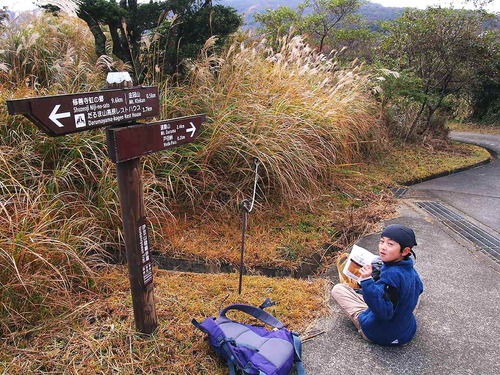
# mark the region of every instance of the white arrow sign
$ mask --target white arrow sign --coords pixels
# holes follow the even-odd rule
[[[191,127],[187,129],[186,130],[186,131],[191,133],[190,137],[193,137],[196,130],[196,128],[194,124],[192,123],[194,122],[190,122]]]
[[[61,105],[55,105],[55,106],[50,115],[49,114],[49,119],[53,121],[58,127],[63,127],[64,125],[58,119],[67,118],[71,116],[70,112],[63,112],[58,114],[57,112],[59,109]]]

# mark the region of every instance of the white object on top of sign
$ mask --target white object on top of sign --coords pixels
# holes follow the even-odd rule
[[[119,84],[123,82],[131,82],[132,80],[130,74],[127,72],[109,72],[107,76],[107,80],[106,80],[108,84]]]

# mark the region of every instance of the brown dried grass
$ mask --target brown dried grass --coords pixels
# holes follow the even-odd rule
[[[306,340],[316,319],[327,313],[326,298],[328,283],[324,280],[309,281],[290,279],[273,279],[252,276],[244,277],[242,296],[237,295],[238,279],[237,274],[219,275],[206,275],[155,271],[155,299],[159,326],[157,332],[149,337],[140,336],[135,331],[126,269],[121,267],[101,272],[101,282],[106,285],[107,293],[99,295],[87,294],[88,299],[64,315],[47,319],[31,329],[3,336],[1,342],[3,370],[5,374],[25,373],[132,374],[142,373],[181,374],[227,374],[227,368],[209,349],[205,335],[195,329],[190,320],[195,317],[199,322],[206,317],[216,315],[220,307],[235,302],[259,305],[267,296],[279,303],[268,310],[289,328],[299,332]],[[230,315],[241,320],[242,315]]]
[[[165,87],[163,93],[165,100],[163,117],[206,112],[208,121],[204,126],[197,146],[158,155],[154,160],[156,165],[172,165],[164,181],[176,196],[183,195],[195,205],[236,208],[253,181],[251,161],[256,156],[261,162],[261,181],[258,194],[260,200],[273,201],[280,205],[291,207],[306,206],[324,192],[331,180],[336,178],[338,168],[346,169],[368,155],[385,147],[386,141],[383,129],[377,118],[376,102],[369,92],[369,81],[359,66],[337,71],[333,63],[319,55],[298,37],[289,36],[283,39],[280,51],[269,50],[264,40],[236,40],[221,56],[210,53],[214,40],[209,40],[199,59],[190,65],[189,83],[181,87]],[[179,159],[189,156],[189,164],[180,164]]]

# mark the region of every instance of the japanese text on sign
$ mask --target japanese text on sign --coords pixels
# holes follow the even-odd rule
[[[73,111],[75,115],[75,127],[79,128],[87,126],[91,127],[99,125],[118,123],[142,117],[144,113],[150,112],[153,110],[151,106],[145,105],[146,99],[141,97],[141,91],[132,91],[128,92],[122,92],[110,97],[110,100],[105,100],[104,95],[75,98],[72,101],[73,107]],[[156,93],[149,93],[150,97],[156,97]],[[87,119],[85,119],[85,112],[87,115]]]
[[[23,114],[42,130],[52,136],[58,136],[116,124],[133,122],[139,119],[159,115],[159,97],[157,87],[141,87],[100,91],[76,94],[49,96],[45,97],[10,100],[7,103],[10,114]]]
[[[144,286],[152,282],[153,278],[152,267],[149,249],[147,227],[146,223],[142,222],[138,227],[139,241],[141,252],[142,273]]]
[[[205,121],[206,115],[194,115],[146,124],[135,124],[125,127],[108,129],[108,153],[111,159],[115,162],[121,162],[159,151],[179,146],[194,141],[200,133],[201,124]]]

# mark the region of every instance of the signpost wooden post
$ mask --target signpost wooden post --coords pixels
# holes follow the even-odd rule
[[[133,307],[135,324],[138,331],[148,334],[153,333],[157,327],[157,318],[155,310],[152,265],[149,247],[149,241],[144,206],[143,193],[139,157],[126,161],[117,163],[116,167],[122,217],[123,229]]]
[[[116,165],[120,202],[122,214],[123,228],[136,329],[145,334],[152,334],[157,329],[157,319],[154,301],[153,274],[147,220],[145,213],[139,157],[194,141],[199,134],[201,125],[205,120],[205,114],[147,123],[136,123],[140,119],[159,115],[159,97],[157,87],[132,87],[120,78],[122,88],[75,94],[12,100],[6,101],[10,115],[22,114],[49,136],[60,136],[107,126],[108,155]],[[115,88],[118,82],[113,81]]]

